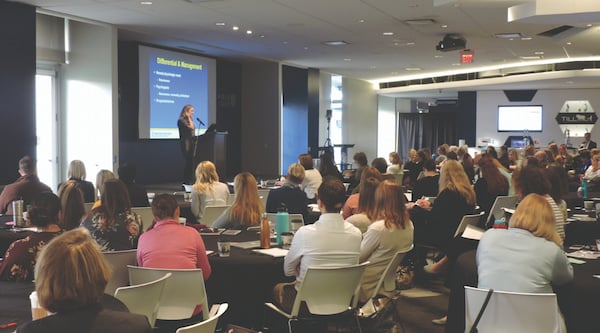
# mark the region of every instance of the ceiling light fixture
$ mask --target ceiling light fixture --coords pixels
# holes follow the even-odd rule
[[[538,55],[534,56],[520,56],[519,58],[522,60],[539,60],[542,58]]]
[[[218,26],[225,26],[226,25],[225,22],[216,22],[215,25]]]
[[[331,46],[338,46],[347,45],[351,43],[341,40],[335,40],[333,41],[327,41],[321,42],[321,44]]]
[[[393,36],[394,34],[394,32],[383,32],[382,35],[387,36]]]
[[[528,41],[534,39],[531,37],[522,37],[521,40],[524,41]]]
[[[420,71],[423,70],[419,67],[406,67],[405,70],[408,71]]]
[[[344,58],[344,61],[350,62],[352,59],[348,58]]]
[[[154,3],[151,1],[140,1],[140,5],[151,5]]]
[[[254,32],[252,30],[248,30],[247,29],[246,34],[250,35]]]
[[[231,28],[235,31],[239,30],[239,27],[238,26],[234,26]]]
[[[497,33],[493,35],[497,38],[509,39],[514,38],[521,38],[525,36],[520,33],[516,32],[512,32],[514,33]]]

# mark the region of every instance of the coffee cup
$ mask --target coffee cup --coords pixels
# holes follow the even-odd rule
[[[219,240],[217,243],[218,252],[220,257],[229,257],[230,255],[230,242],[225,240]]]
[[[282,244],[282,248],[284,249],[288,249],[292,246],[291,245],[293,238],[293,234],[290,232],[283,232],[281,236]]]

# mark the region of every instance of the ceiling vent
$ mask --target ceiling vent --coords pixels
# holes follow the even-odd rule
[[[570,37],[578,33],[587,29],[588,28],[584,28],[576,27],[569,25],[564,25],[539,33],[538,32],[538,36],[549,37],[555,39],[562,39]]]

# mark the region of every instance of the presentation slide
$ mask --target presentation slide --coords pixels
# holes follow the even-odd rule
[[[498,132],[520,132],[524,131],[535,132],[541,132],[543,129],[543,107],[540,105],[531,105],[527,106],[498,106]]]
[[[139,46],[139,71],[140,75],[139,86],[139,106],[139,137],[143,139],[179,139],[177,124],[178,117],[183,107],[188,104],[195,106],[194,119],[199,118],[204,124],[195,121],[198,135],[204,133],[209,125],[215,122],[215,79],[216,63],[213,59],[182,53],[144,46]]]

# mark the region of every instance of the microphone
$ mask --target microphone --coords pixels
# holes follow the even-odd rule
[[[204,123],[200,120],[201,119],[197,117],[196,119],[199,123],[200,124],[204,126],[206,126],[205,123]]]

